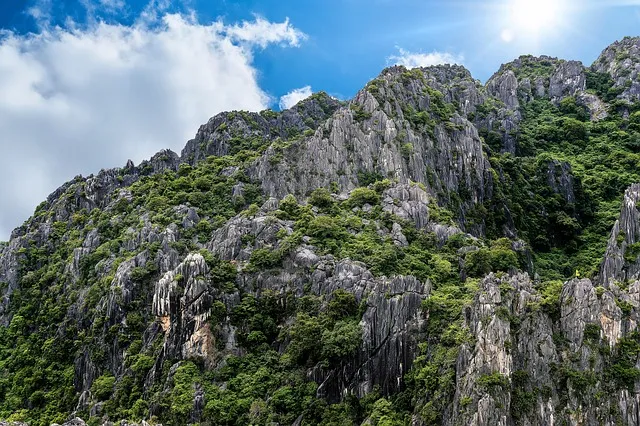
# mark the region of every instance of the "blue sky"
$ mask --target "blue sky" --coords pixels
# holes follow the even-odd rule
[[[627,35],[637,36],[640,28],[640,0],[535,0],[449,1],[409,0],[237,1],[227,0],[5,0],[0,3],[0,167],[0,240],[7,239],[11,229],[23,222],[46,195],[77,174],[89,175],[101,169],[124,165],[129,157],[138,163],[164,147],[178,152],[208,118],[223,110],[275,108],[288,105],[321,89],[339,98],[348,99],[385,67],[397,63],[413,66],[447,62],[463,63],[483,83],[503,64],[522,54],[543,54],[592,63],[607,45]]]
[[[509,43],[501,42],[502,23],[509,1],[358,0],[295,1],[291,0],[254,0],[236,1],[187,0],[171,2],[165,12],[196,13],[200,24],[222,19],[230,23],[253,19],[257,14],[274,23],[289,18],[292,24],[308,36],[307,40],[296,50],[271,47],[255,52],[255,66],[260,71],[259,80],[261,87],[274,96],[280,96],[294,88],[309,85],[315,90],[324,90],[348,98],[389,63],[388,58],[398,55],[398,48],[414,53],[448,52],[463,58],[462,62],[479,79],[485,82],[500,65],[522,54],[544,54],[591,63],[608,44],[626,35],[637,35],[640,28],[640,1],[589,1],[567,0],[571,5],[562,25],[546,37],[526,38]],[[61,25],[71,16],[77,24],[86,24],[91,18],[132,25],[148,4],[148,0],[122,1],[123,8],[102,8],[100,0],[64,0],[55,2],[51,9],[52,22]],[[37,23],[27,11],[39,2],[27,0],[8,0],[0,4],[0,27],[21,33],[39,31]],[[91,3],[95,5],[93,9],[86,6]]]

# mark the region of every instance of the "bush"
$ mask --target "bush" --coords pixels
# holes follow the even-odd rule
[[[380,195],[375,191],[371,189],[362,187],[363,188],[356,188],[351,192],[350,197],[346,202],[347,206],[351,208],[356,207],[361,207],[366,204],[375,205],[380,204]]]
[[[296,199],[293,195],[289,194],[280,201],[279,206],[279,210],[277,215],[280,219],[287,220],[296,220],[300,212],[300,207]]]
[[[91,389],[93,397],[98,401],[104,401],[108,399],[112,394],[114,390],[114,386],[116,380],[114,376],[110,374],[105,374],[95,379],[92,385]]]
[[[303,365],[312,366],[320,357],[322,346],[323,327],[317,317],[311,317],[307,314],[302,313],[298,313],[294,324],[290,327],[289,331],[290,343],[285,352],[297,363]]]
[[[490,248],[480,248],[479,250],[468,253],[465,258],[465,269],[468,274],[473,277],[481,277],[491,272],[508,272],[512,269],[517,269],[519,265],[518,259],[516,254],[513,250],[505,248],[502,246],[498,245]]]
[[[346,358],[354,354],[360,346],[362,341],[362,330],[359,324],[356,320],[350,320],[348,321],[338,321],[335,325],[332,330],[327,330],[323,331],[321,340],[322,344],[322,350],[321,355],[323,360],[334,363]]]
[[[599,341],[600,337],[600,331],[601,329],[599,325],[592,323],[590,323],[585,325],[584,332],[583,337],[584,335],[584,339],[596,341],[596,342]]]
[[[318,216],[309,223],[307,230],[307,234],[317,240],[316,242],[322,245],[326,246],[326,240],[340,240],[346,232],[337,219],[329,216]]]
[[[312,192],[309,198],[308,203],[321,209],[328,209],[332,206],[334,202],[329,191],[325,188],[318,188]]]
[[[261,248],[253,251],[250,256],[250,261],[251,265],[259,269],[270,269],[276,267],[281,263],[282,259],[282,255],[276,250],[265,248]]]
[[[328,305],[326,315],[333,320],[337,320],[353,316],[357,314],[358,307],[355,296],[351,293],[347,292],[342,289],[340,289],[333,292],[332,297]]]
[[[366,187],[379,181],[383,181],[383,176],[376,172],[364,171],[361,170],[357,172],[358,180],[360,186]]]
[[[480,376],[477,381],[477,385],[491,391],[503,391],[507,389],[509,385],[509,379],[505,376],[497,372],[490,374],[485,374]]]
[[[543,282],[538,292],[542,295],[541,308],[554,320],[558,320],[560,317],[560,299],[563,286],[563,281],[556,280],[552,281]]]

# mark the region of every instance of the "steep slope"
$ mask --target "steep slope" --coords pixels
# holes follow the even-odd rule
[[[80,416],[93,426],[108,421],[147,419],[168,425],[323,424],[420,425],[637,424],[640,407],[640,339],[636,330],[640,314],[638,185],[639,181],[640,107],[636,91],[639,40],[628,38],[609,47],[590,69],[577,62],[527,56],[505,65],[483,86],[464,67],[388,68],[345,103],[319,93],[284,112],[230,112],[217,115],[202,126],[180,155],[162,150],[149,161],[72,180],[50,196],[0,250],[0,417],[42,426]]]
[[[456,203],[461,214],[490,195],[491,179],[488,162],[482,150],[482,143],[473,125],[457,112],[454,106],[446,101],[439,84],[433,84],[435,70],[407,70],[403,68],[389,68],[354,97],[347,107],[340,109],[308,139],[283,145],[272,145],[249,172],[252,177],[261,182],[266,195],[280,198],[289,193],[299,196],[307,195],[316,188],[329,187],[333,182],[340,192],[351,190],[374,180],[388,178],[403,184],[411,181],[423,184],[428,192],[446,204]]]

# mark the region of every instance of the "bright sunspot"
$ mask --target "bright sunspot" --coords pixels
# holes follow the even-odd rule
[[[512,41],[516,36],[529,37],[533,36],[537,37],[543,35],[547,32],[556,29],[563,21],[565,13],[565,1],[561,0],[508,0],[506,18],[507,22],[507,26],[503,31],[501,35],[502,40],[506,42]]]

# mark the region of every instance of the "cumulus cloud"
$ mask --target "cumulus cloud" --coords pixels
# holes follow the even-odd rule
[[[440,52],[436,51],[429,53],[410,52],[398,47],[398,55],[390,56],[388,61],[397,65],[402,65],[408,68],[425,67],[443,64],[462,64],[464,60],[464,56],[445,52]]]
[[[0,33],[0,176],[0,240],[7,239],[11,229],[20,224],[51,191],[77,174],[87,175],[108,167],[123,166],[129,158],[137,163],[165,147],[179,152],[187,140],[193,137],[199,125],[218,112],[235,109],[260,110],[268,106],[270,99],[257,83],[257,72],[252,63],[252,49],[274,44],[297,47],[305,36],[286,20],[277,24],[257,17],[254,21],[225,25],[221,20],[204,26],[192,16],[157,13],[165,0],[155,0],[156,9],[148,8],[133,26],[97,22],[80,30],[74,24],[65,28],[44,26],[40,34],[21,35],[6,31]],[[108,0],[102,2],[118,8],[120,1]],[[40,9],[33,15],[46,16],[46,9]]]
[[[299,46],[301,42],[306,39],[306,35],[290,25],[288,18],[283,23],[272,23],[258,16],[254,22],[245,22],[231,26],[225,28],[222,23],[218,23],[222,25],[221,32],[225,32],[231,38],[238,41],[253,43],[258,45],[263,48],[272,43],[287,44],[291,46]]]
[[[280,98],[279,106],[282,110],[291,108],[299,102],[311,96],[312,94],[312,90],[310,86],[306,86],[301,88],[293,90]]]

